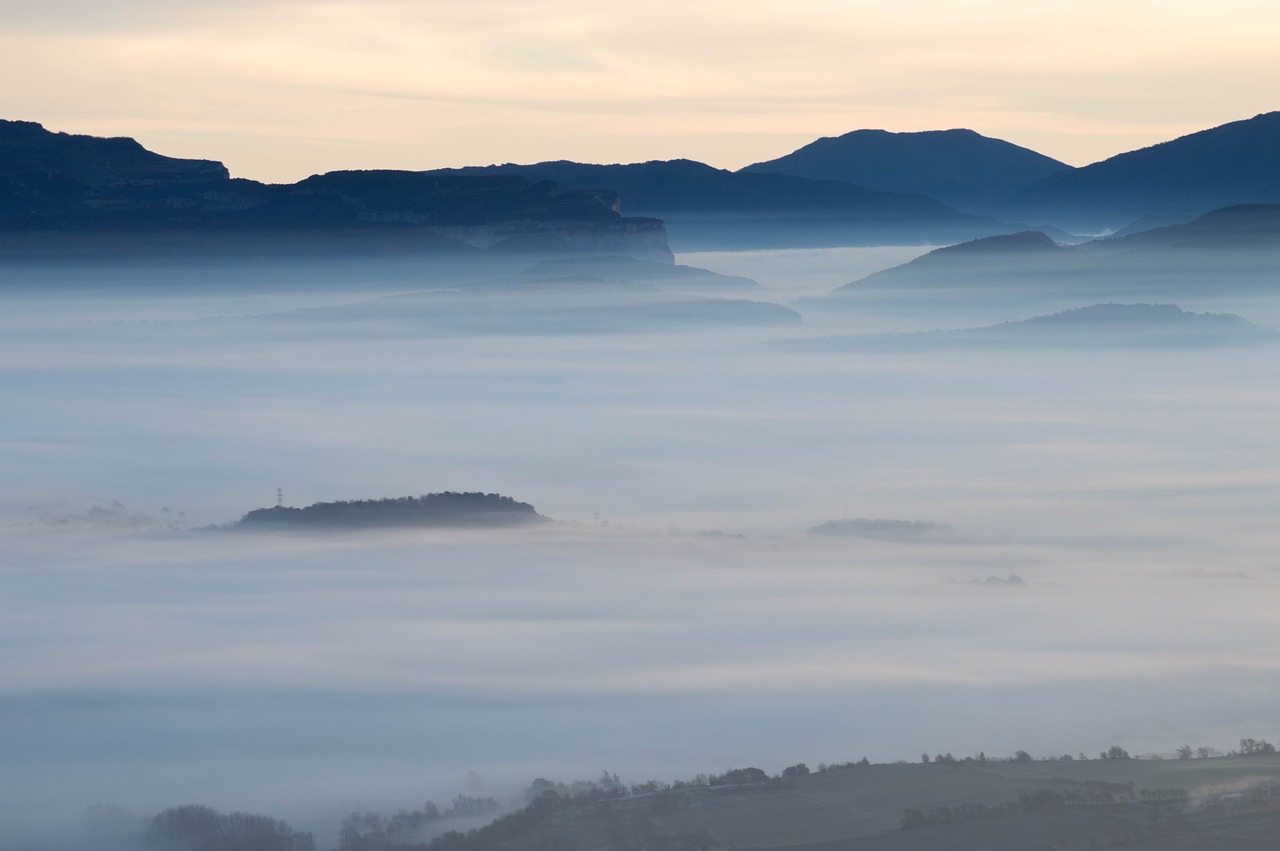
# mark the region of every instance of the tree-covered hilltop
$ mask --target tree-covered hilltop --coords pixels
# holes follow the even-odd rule
[[[547,521],[531,505],[506,496],[476,492],[443,492],[422,495],[368,500],[321,502],[302,508],[277,506],[250,511],[236,524],[237,528],[302,528],[332,529],[405,527],[493,527],[525,525]]]
[[[497,798],[457,795],[451,803],[389,813],[354,812],[342,820],[335,845],[323,844],[279,819],[240,812],[225,814],[197,803],[172,807],[146,818],[115,805],[94,805],[84,815],[85,848],[142,851],[367,851],[724,851],[735,848],[781,851],[1039,851],[1083,851],[1130,847],[1168,851],[1234,851],[1275,846],[1280,810],[1272,791],[1280,780],[1280,756],[1267,739],[1241,738],[1239,748],[1225,754],[1211,747],[1184,744],[1171,754],[1133,754],[1116,743],[1092,758],[1083,754],[1036,757],[1022,749],[1010,756],[921,754],[917,762],[873,763],[867,758],[834,764],[795,763],[774,774],[752,765],[670,782],[627,783],[606,769],[598,779],[565,783],[539,777],[505,807]],[[1224,840],[1206,845],[1206,836]]]

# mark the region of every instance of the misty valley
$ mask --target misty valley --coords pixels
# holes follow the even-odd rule
[[[1128,191],[1104,213],[1069,203],[1099,179],[1028,157],[1024,183],[926,199],[917,187],[834,185],[841,177],[647,163],[649,170],[557,163],[498,173],[340,172],[284,186],[232,180],[217,165],[46,137],[19,126],[0,203],[0,420],[5,488],[0,493],[0,847],[18,849],[585,851],[1160,848],[1191,851],[1264,847],[1280,826],[1275,613],[1280,605],[1280,206],[1202,186],[1178,199],[1187,216],[1137,222],[1169,205]],[[628,187],[642,198],[639,218],[621,215]]]

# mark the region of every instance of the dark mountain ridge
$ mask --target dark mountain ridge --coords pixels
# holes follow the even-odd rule
[[[0,246],[12,250],[34,245],[64,249],[72,236],[87,242],[132,243],[144,251],[153,235],[181,248],[233,249],[242,237],[258,251],[271,246],[261,238],[264,232],[298,241],[311,239],[319,253],[368,235],[383,250],[428,252],[474,249],[538,253],[604,252],[671,261],[661,221],[620,216],[618,194],[605,190],[562,190],[553,183],[509,175],[449,175],[387,170],[330,172],[284,186],[231,178],[221,162],[173,159],[152,153],[131,139],[106,139],[49,132],[34,122],[0,122]]]
[[[1147,215],[1196,215],[1226,206],[1257,203],[1280,204],[1280,112],[1272,112],[1215,127],[1142,149],[1121,154],[1085,167],[1049,175],[996,208],[1000,215],[1082,230],[1116,229]]]
[[[823,137],[783,157],[746,166],[742,171],[752,173],[779,173],[817,180],[837,180],[889,192],[927,195],[959,210],[974,213],[988,213],[993,206],[1051,174],[1072,169],[1068,165],[1034,151],[966,129],[900,133],[865,128],[836,137]]]
[[[628,164],[594,165],[561,160],[527,165],[509,164],[437,170],[429,173],[444,175],[519,175],[531,181],[552,181],[567,189],[587,190],[605,186],[619,194],[627,214],[662,218],[675,240],[686,248],[766,247],[948,242],[1012,230],[1010,226],[982,217],[961,213],[930,197],[874,190],[836,180],[816,180],[779,173],[730,172],[686,159]]]
[[[714,297],[667,291],[651,283],[605,281],[590,275],[548,279],[498,280],[467,288],[385,296],[353,304],[298,309],[238,321],[271,323],[279,329],[294,326],[312,334],[317,323],[334,323],[350,335],[366,322],[377,337],[384,339],[403,333],[418,337],[424,333],[509,336],[618,334],[642,331],[695,331],[748,326],[769,327],[800,324],[799,313],[774,303],[735,298]]]
[[[967,130],[896,133],[868,129],[817,141],[784,157],[731,172],[688,160],[602,165],[558,161],[422,171],[337,171],[282,186],[231,178],[221,162],[163,157],[126,138],[106,139],[49,132],[34,122],[0,121],[0,250],[10,256],[25,250],[50,253],[68,248],[70,234],[89,251],[104,245],[149,250],[164,241],[180,254],[194,244],[222,251],[278,252],[280,239],[304,246],[313,236],[317,251],[344,252],[363,242],[381,252],[621,253],[671,262],[664,219],[682,250],[852,245],[953,243],[1025,229],[951,208],[937,196],[970,210],[990,208],[996,197],[1017,193],[996,208],[1006,220],[1039,222],[1085,231],[1118,228],[1147,216],[1184,217],[1231,205],[1280,203],[1280,113],[1272,111],[1076,169],[1032,151]]]

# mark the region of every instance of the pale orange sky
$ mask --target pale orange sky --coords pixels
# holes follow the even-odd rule
[[[39,6],[3,0],[0,30],[1,117],[39,121],[54,131],[129,136],[166,155],[222,159],[236,176],[282,182],[337,168],[423,168],[562,158],[603,163],[687,157],[729,169],[782,155],[815,138],[867,127],[901,131],[970,127],[1077,165],[1280,107],[1280,6],[1251,0],[1207,2],[1007,2],[1003,0],[829,0],[672,2],[668,0],[371,0],[360,2],[141,0],[47,0]]]

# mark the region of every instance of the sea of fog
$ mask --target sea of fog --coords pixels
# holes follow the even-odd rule
[[[339,819],[354,810],[392,811],[481,792],[511,801],[533,778],[671,780],[753,764],[772,773],[795,762],[918,759],[920,753],[1092,753],[1116,743],[1141,754],[1280,734],[1274,616],[1280,603],[1280,363],[1275,346],[899,348],[814,353],[777,341],[836,333],[968,327],[1080,305],[1061,292],[944,306],[921,301],[829,314],[802,307],[799,325],[597,333],[457,333],[294,312],[422,288],[414,276],[310,280],[302,270],[271,276],[147,270],[146,280],[84,272],[7,275],[0,293],[0,821],[33,844],[59,842],[91,804],[112,803],[144,815],[184,802],[276,815],[331,845]],[[557,522],[526,531],[250,534],[217,528],[277,499],[292,504],[456,490],[498,492],[529,502]],[[780,303],[824,292],[924,248],[698,254],[680,261],[762,281],[757,298]],[[1207,293],[1187,308],[1230,311],[1277,325],[1279,299]],[[917,521],[873,537],[811,535],[813,526],[853,518]]]

